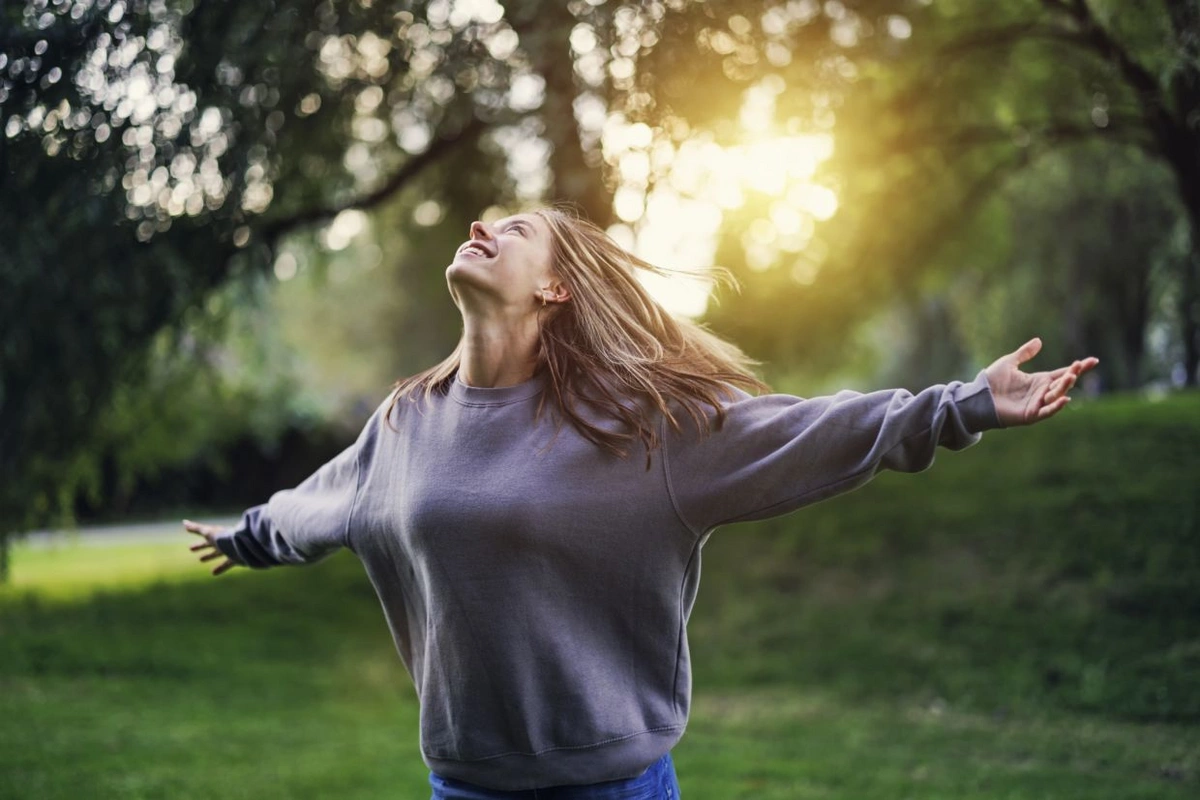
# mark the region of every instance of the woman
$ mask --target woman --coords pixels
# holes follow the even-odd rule
[[[697,594],[701,545],[720,524],[780,515],[865,484],[879,469],[919,472],[933,463],[936,448],[963,449],[979,440],[982,430],[1028,424],[1051,417],[1069,402],[1067,392],[1098,360],[1091,357],[1053,371],[1028,374],[1018,368],[1041,349],[1037,338],[979,372],[973,381],[933,386],[917,394],[894,390],[803,399],[778,393],[753,396],[743,389],[763,389],[740,350],[691,323],[670,318],[641,286],[635,270],[655,268],[624,251],[596,227],[556,209],[544,209],[488,223],[476,222],[446,272],[450,292],[463,317],[464,334],[453,354],[439,365],[399,383],[351,446],[301,484],[247,511],[232,531],[185,521],[203,561],[224,557],[214,575],[237,565],[258,568],[315,561],[342,545],[356,552],[377,592],[396,645],[419,693],[421,748],[436,798],[675,798],[679,793],[669,752],[685,731],[691,691],[686,622]]]

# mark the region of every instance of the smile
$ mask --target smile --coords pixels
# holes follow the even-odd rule
[[[491,249],[487,243],[473,239],[459,248],[457,252],[458,256],[469,256],[479,258],[493,258],[498,254]]]

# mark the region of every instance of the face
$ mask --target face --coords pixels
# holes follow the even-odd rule
[[[533,312],[541,303],[540,296],[546,292],[550,303],[563,289],[562,283],[552,272],[552,241],[548,223],[537,214],[518,214],[490,223],[475,221],[470,228],[470,239],[460,246],[446,272],[450,293],[461,310],[465,301],[472,306],[483,304]]]

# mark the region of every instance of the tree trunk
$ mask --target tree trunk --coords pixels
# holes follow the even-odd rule
[[[1197,368],[1200,361],[1200,237],[1200,128],[1194,116],[1200,104],[1200,38],[1195,34],[1200,20],[1200,5],[1194,2],[1167,2],[1165,6],[1179,53],[1178,60],[1167,81],[1160,105],[1164,111],[1158,117],[1155,133],[1165,157],[1175,174],[1189,222],[1190,244],[1189,256],[1184,260],[1178,308],[1183,348],[1185,387],[1197,386]],[[1173,107],[1174,113],[1169,115],[1164,110]]]
[[[1192,245],[1188,256],[1184,261],[1184,265],[1178,311],[1180,316],[1184,366],[1184,385],[1188,387],[1197,387],[1197,367],[1200,360],[1200,310],[1197,296],[1200,291],[1200,234],[1200,219],[1191,225]]]
[[[1184,386],[1197,387],[1197,370],[1200,359],[1200,131],[1195,136],[1183,129],[1174,131],[1168,140],[1171,145],[1163,153],[1175,176],[1187,217],[1190,238],[1188,255],[1183,261],[1177,310],[1179,315],[1180,332],[1183,348]]]
[[[545,6],[533,33],[534,67],[545,82],[545,93],[541,116],[544,124],[543,135],[551,145],[549,164],[552,175],[551,200],[569,202],[578,206],[586,218],[604,228],[613,221],[612,196],[604,184],[601,168],[587,164],[574,111],[574,103],[578,93],[568,35],[577,21],[564,3],[550,3]]]
[[[1191,170],[1176,170],[1188,219],[1190,239],[1188,256],[1183,260],[1183,273],[1181,277],[1178,310],[1180,322],[1180,333],[1183,347],[1184,385],[1188,387],[1197,387],[1197,369],[1200,364],[1200,155],[1194,150],[1191,155]],[[1200,135],[1192,138],[1196,147],[1200,147]]]
[[[1151,261],[1146,257],[1131,263],[1126,263],[1117,271],[1106,276],[1104,288],[1107,301],[1113,304],[1117,326],[1116,337],[1121,355],[1123,374],[1123,388],[1134,389],[1141,387],[1143,379],[1142,366],[1151,307]],[[1131,236],[1139,222],[1139,208],[1130,203],[1128,198],[1121,198],[1113,204],[1109,230],[1120,236]]]

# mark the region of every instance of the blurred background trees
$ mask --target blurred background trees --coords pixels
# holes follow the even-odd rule
[[[650,260],[681,268],[716,262],[733,269],[744,288],[712,299],[689,282],[651,287],[678,312],[696,315],[767,362],[764,373],[783,390],[809,395],[840,386],[924,385],[962,377],[1036,334],[1046,340],[1045,362],[1100,355],[1099,391],[1196,383],[1200,313],[1200,1],[980,0],[549,2],[325,0],[225,3],[202,0],[27,0],[0,7],[0,532],[75,518],[196,506],[237,508],[301,478],[353,432],[393,380],[439,360],[458,337],[458,317],[444,290],[444,264],[474,218],[565,199]]]

